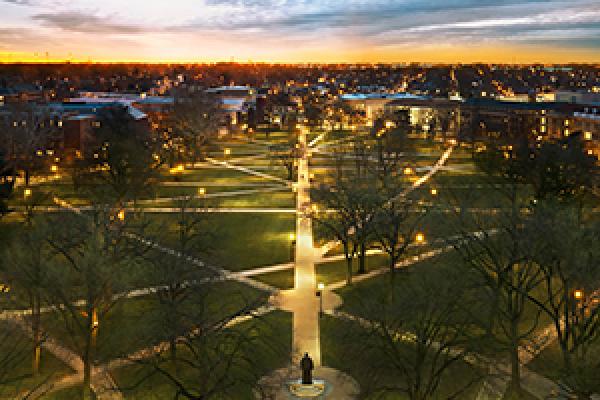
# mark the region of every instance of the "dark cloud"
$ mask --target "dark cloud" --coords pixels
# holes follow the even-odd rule
[[[63,30],[72,32],[93,33],[120,34],[125,34],[140,33],[146,31],[143,27],[135,25],[118,23],[113,21],[112,18],[104,17],[74,11],[72,12],[48,13],[41,13],[34,16],[32,18],[50,27],[59,28]]]

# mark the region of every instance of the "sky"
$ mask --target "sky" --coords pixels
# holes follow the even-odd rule
[[[70,60],[74,61],[205,62],[221,61],[294,63],[299,62],[425,62],[556,63],[585,62],[600,63],[600,0],[265,0],[0,0],[0,62]]]

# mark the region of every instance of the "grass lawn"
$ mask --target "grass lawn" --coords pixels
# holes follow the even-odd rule
[[[253,371],[241,371],[233,369],[233,374],[239,374],[239,379],[227,395],[214,397],[220,399],[253,400],[252,386],[263,376],[274,370],[285,366],[288,362],[291,351],[291,329],[292,325],[291,314],[280,311],[275,311],[257,320],[241,324],[232,329],[246,329],[253,328],[256,340],[242,347],[241,355],[247,357],[254,369]],[[149,379],[143,379],[153,371],[151,366],[143,365],[128,366],[113,371],[114,378],[128,400],[169,399],[174,398],[175,389],[166,378],[156,373]],[[189,385],[197,384],[191,368],[185,368],[181,373]],[[173,371],[172,366],[167,366],[167,370]],[[182,347],[179,351],[186,351]]]
[[[292,289],[294,286],[294,281],[295,277],[294,270],[295,269],[291,268],[290,269],[281,271],[273,272],[265,274],[258,275],[253,277],[253,279],[260,281],[280,289],[286,290],[287,289]]]
[[[261,266],[290,262],[292,257],[291,250],[290,233],[295,232],[295,214],[236,214],[206,214],[205,227],[211,234],[201,243],[207,251],[191,251],[198,257],[235,271]],[[159,241],[164,244],[174,246],[176,235],[175,226],[176,222],[172,215],[149,215],[148,218],[161,233]]]
[[[399,394],[390,394],[382,396],[376,393],[377,388],[397,384],[403,380],[402,375],[392,364],[386,365],[381,356],[368,341],[374,338],[368,337],[361,326],[353,322],[343,321],[329,317],[323,317],[321,321],[321,340],[323,364],[344,371],[357,380],[361,389],[361,398],[373,400],[409,400],[409,397]],[[462,361],[458,361],[450,367],[442,378],[439,387],[440,398],[467,389],[456,398],[465,399],[474,399],[479,388],[478,383],[479,371]],[[402,344],[397,347],[408,352],[410,344]],[[371,367],[376,365],[380,367],[376,373]],[[469,386],[472,380],[476,382]]]
[[[136,351],[156,344],[168,338],[165,323],[166,317],[156,295],[149,295],[141,297],[123,300],[117,303],[104,318],[99,321],[97,361],[105,362],[117,357],[121,357]],[[185,300],[179,311],[187,315],[190,321],[214,321],[236,312],[247,305],[254,304],[261,305],[264,300],[262,293],[245,285],[230,281],[200,286]],[[57,338],[67,347],[77,352],[77,349],[82,348],[83,340],[78,334],[71,335],[64,321],[53,314],[44,314],[44,322],[52,337]],[[201,310],[203,314],[199,316]]]
[[[462,285],[458,292],[463,300],[459,303],[465,306],[456,312],[463,312],[472,322],[468,328],[469,333],[478,339],[478,352],[492,356],[504,354],[505,348],[489,334],[485,332],[484,323],[489,318],[491,305],[487,302],[491,300],[482,287],[476,285],[478,275],[460,266],[465,264],[456,251],[451,251],[412,265],[405,270],[398,271],[393,283],[393,290],[396,298],[401,298],[402,294],[410,290],[421,290],[436,282],[452,282],[452,285]],[[387,273],[371,279],[353,284],[351,287],[345,287],[337,291],[344,301],[342,310],[351,314],[367,318],[374,317],[373,294],[389,293],[392,283],[390,279],[391,275]],[[520,329],[524,332],[535,326],[534,335],[536,331],[542,330],[549,322],[542,314],[537,325],[532,324],[536,319],[536,309],[532,304],[527,303]]]

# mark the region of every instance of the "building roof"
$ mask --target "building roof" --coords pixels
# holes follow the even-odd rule
[[[392,100],[399,99],[425,99],[428,97],[416,95],[408,93],[397,93],[393,94],[383,93],[354,93],[352,94],[345,94],[341,96],[341,100],[355,101],[375,99],[388,99]]]
[[[206,92],[211,93],[229,91],[245,91],[254,90],[250,87],[246,86],[222,86],[220,87],[210,88],[206,90]]]

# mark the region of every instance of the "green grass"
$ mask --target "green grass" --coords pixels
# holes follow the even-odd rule
[[[294,286],[294,268],[289,268],[291,269],[286,270],[268,273],[255,276],[253,279],[260,281],[280,289],[286,290],[287,289],[292,289]]]
[[[255,267],[290,262],[292,256],[289,235],[295,231],[295,214],[236,214],[206,214],[205,228],[212,234],[202,241],[202,247],[207,251],[191,251],[193,255],[232,270],[243,270]],[[149,215],[148,218],[161,233],[159,241],[164,244],[174,246],[176,238],[175,222],[172,215]]]
[[[392,364],[386,365],[379,354],[368,342],[374,338],[368,336],[361,326],[353,322],[343,321],[324,316],[321,320],[321,336],[322,356],[324,364],[342,371],[356,379],[361,389],[361,398],[372,400],[410,400],[406,396],[399,394],[389,394],[381,397],[377,393],[377,389],[385,386],[397,384],[403,380],[402,374]],[[468,386],[468,389],[459,396],[460,399],[474,399],[478,389],[478,384],[469,385],[471,380],[477,381],[479,371],[462,361],[458,361],[449,368],[447,372],[442,378],[438,392],[441,399]],[[398,348],[408,351],[412,345],[408,344],[399,344]],[[375,364],[379,366],[377,373],[372,368]]]
[[[316,268],[317,276],[317,281],[325,283],[326,285],[346,280],[347,274],[347,266],[345,260],[337,260],[339,261],[326,262],[317,264]],[[380,254],[376,255],[367,256],[365,262],[365,268],[367,272],[385,267],[387,266],[387,255]],[[354,276],[358,276],[357,272],[358,268],[358,259],[355,259],[353,265],[353,270]]]
[[[242,348],[241,355],[248,358],[254,370],[250,371],[240,371],[232,370],[235,378],[238,373],[240,379],[227,396],[215,396],[219,399],[253,400],[252,387],[258,379],[276,369],[283,367],[288,363],[291,351],[291,331],[292,325],[291,314],[280,311],[276,311],[261,318],[257,321],[246,322],[232,329],[247,329],[253,326],[256,331],[254,333],[256,340]],[[149,379],[143,379],[154,370],[150,365],[141,364],[121,368],[113,371],[114,378],[128,400],[136,400],[167,399],[174,398],[175,389],[169,381],[159,374],[155,374]],[[197,385],[191,368],[185,368],[179,374],[191,386]],[[247,381],[250,372],[254,378]],[[173,371],[172,366],[167,366],[167,370]],[[180,352],[186,350],[181,347]]]
[[[155,345],[168,338],[165,326],[165,315],[156,295],[149,295],[141,297],[123,300],[116,303],[105,317],[100,319],[97,342],[98,346],[97,356],[98,362],[105,362],[117,357],[121,357],[141,349]],[[247,286],[234,282],[229,281],[200,286],[194,290],[182,304],[179,311],[187,315],[191,325],[194,320],[209,321],[215,321],[238,310],[255,303],[259,306],[264,300],[264,294]],[[61,338],[61,343],[76,352],[83,346],[83,338],[76,334],[70,334],[63,319],[57,320],[57,315],[45,313],[44,318],[45,324],[54,338]],[[200,310],[206,315],[199,315]],[[221,301],[225,298],[226,302]]]

